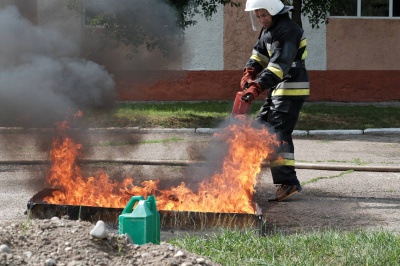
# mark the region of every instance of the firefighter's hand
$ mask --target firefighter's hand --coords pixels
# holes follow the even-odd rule
[[[259,83],[255,81],[252,81],[248,83],[248,88],[244,90],[244,93],[241,99],[245,101],[251,101],[255,99],[262,93],[262,89]]]
[[[254,68],[252,67],[248,67],[250,68],[245,68],[243,74],[240,84],[241,89],[244,90],[248,87],[248,85],[252,80],[256,78],[256,73]]]

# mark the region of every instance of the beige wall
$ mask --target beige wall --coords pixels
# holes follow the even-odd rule
[[[327,28],[327,70],[400,70],[400,20],[396,19],[343,19],[331,18]]]
[[[243,69],[247,61],[251,55],[252,49],[258,37],[259,33],[252,30],[248,13],[243,10],[245,5],[246,0],[238,0],[243,5],[238,8],[227,5],[224,9],[224,70],[234,70]]]

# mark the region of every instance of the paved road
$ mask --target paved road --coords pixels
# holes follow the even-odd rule
[[[333,227],[345,229],[356,228],[386,228],[400,233],[400,172],[368,171],[322,170],[312,170],[299,167],[297,171],[299,179],[304,185],[303,193],[285,202],[267,202],[265,198],[275,191],[268,169],[264,169],[260,176],[256,189],[255,199],[262,208],[270,224],[275,224],[277,229],[285,231],[312,230],[319,228]],[[182,130],[138,131],[134,129],[128,131],[112,133],[102,133],[86,132],[78,137],[84,147],[82,151],[87,158],[99,160],[132,159],[141,160],[199,160],[218,152],[219,147],[211,144],[212,134],[203,134]],[[26,204],[33,195],[46,186],[45,181],[46,164],[29,165],[28,161],[48,160],[52,138],[51,134],[34,132],[19,132],[3,131],[0,137],[0,144],[2,148],[0,155],[0,201],[2,205],[0,213],[0,221],[25,219]],[[308,164],[352,167],[363,166],[396,167],[400,166],[400,136],[396,134],[378,134],[328,135],[295,136],[295,154],[297,162],[304,165]],[[125,165],[111,170],[112,174],[135,176],[146,179],[171,178],[180,179],[188,177],[184,167],[173,167]],[[85,171],[92,171],[96,166],[85,166]]]

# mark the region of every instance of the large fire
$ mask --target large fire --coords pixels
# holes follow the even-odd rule
[[[100,169],[91,177],[84,178],[77,163],[82,145],[76,143],[66,134],[68,127],[67,122],[59,123],[58,128],[63,134],[53,140],[53,148],[50,154],[52,166],[47,177],[47,181],[55,191],[50,196],[45,198],[44,201],[53,204],[57,204],[124,208],[127,203],[132,196],[142,196],[155,195],[158,210],[196,211],[203,212],[238,213],[255,213],[255,207],[253,201],[257,175],[261,170],[262,161],[272,152],[277,143],[276,137],[268,132],[266,128],[258,129],[251,126],[251,120],[239,116],[238,122],[230,125],[223,129],[220,134],[215,136],[229,144],[229,153],[224,159],[222,169],[217,173],[201,182],[198,187],[197,191],[190,190],[183,181],[178,187],[172,187],[168,190],[162,190],[158,189],[159,180],[142,182],[140,186],[135,186],[132,178],[128,177],[121,182],[111,180],[105,171]]]

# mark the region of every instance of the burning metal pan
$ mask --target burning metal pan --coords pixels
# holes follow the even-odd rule
[[[162,230],[195,230],[197,231],[224,228],[237,229],[254,229],[263,231],[264,221],[260,208],[257,207],[258,210],[256,214],[228,213],[195,212],[187,211],[171,211],[159,210],[160,216],[160,225]],[[81,220],[96,223],[99,219],[111,226],[116,226],[118,223],[118,218],[124,208],[112,208],[88,206],[64,205],[50,204],[43,202],[43,198],[51,194],[55,190],[51,189],[44,189],[33,196],[27,204],[27,211],[32,219],[49,219],[56,216],[59,217],[67,216],[72,220]]]

